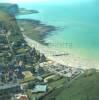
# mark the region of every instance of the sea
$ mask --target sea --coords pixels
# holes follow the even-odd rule
[[[39,13],[24,15],[20,15],[16,17],[20,19],[22,18],[27,19],[31,19],[40,20],[43,24],[52,25],[58,28],[57,29],[57,30],[48,34],[45,38],[45,42],[50,44],[48,45],[53,48],[57,48],[63,50],[65,50],[64,49],[73,54],[78,55],[84,59],[89,59],[97,61],[99,61],[99,2],[96,0],[88,0],[88,2],[75,3],[71,4],[62,3],[58,4],[52,3],[35,3],[37,4],[31,3],[24,3],[18,4],[20,8],[23,8],[37,10],[39,11]]]

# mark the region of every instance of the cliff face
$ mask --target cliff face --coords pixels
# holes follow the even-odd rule
[[[20,29],[17,24],[17,22],[14,16],[14,14],[12,17],[10,13],[9,15],[9,12],[2,10],[0,10],[0,63],[3,64],[8,63],[10,58],[10,61],[14,55],[17,51],[17,49],[18,49],[22,46],[23,42],[25,45],[24,39],[20,31]]]
[[[8,37],[9,43],[13,43],[14,42],[16,44],[20,42],[20,41],[24,41],[24,39],[22,35],[19,27],[15,18],[15,16],[18,12],[18,6],[15,4],[1,3],[0,6],[0,37],[4,34],[2,33],[7,34],[9,35],[5,35]]]
[[[20,31],[15,18],[16,17],[12,16],[7,12],[0,10],[0,23],[5,27],[6,27],[7,32],[9,29],[12,33],[13,31],[13,35],[15,33],[16,34],[20,33]]]
[[[14,14],[14,15],[18,13],[18,6],[15,4],[14,4],[10,6],[9,5],[8,10],[10,14]]]
[[[4,3],[0,3],[0,10],[6,11],[7,12],[12,15],[16,15],[17,14],[19,10],[17,4]]]

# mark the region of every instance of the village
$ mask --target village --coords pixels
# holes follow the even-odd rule
[[[46,58],[44,54],[40,53],[35,47],[33,48],[29,47],[25,41],[24,40],[20,40],[16,42],[12,41],[11,40],[10,38],[12,34],[11,31],[7,31],[5,27],[1,22],[0,25],[0,91],[3,91],[1,92],[0,93],[0,100],[24,100],[43,100],[42,98],[55,89],[61,87],[65,84],[66,86],[67,82],[68,82],[72,80],[78,76],[83,72],[81,69],[76,69],[69,66],[65,66],[57,63]]]

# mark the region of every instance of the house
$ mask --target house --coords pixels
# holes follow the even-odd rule
[[[2,43],[1,45],[0,43],[0,50],[8,50],[9,48],[9,47],[6,43],[6,45]]]
[[[43,81],[43,78],[42,77],[38,75],[36,78],[37,79],[40,81]]]
[[[25,78],[29,78],[33,77],[33,74],[29,71],[23,71],[22,73],[24,77]]]
[[[19,100],[28,100],[28,97],[26,95],[22,95]]]
[[[46,58],[44,54],[40,54],[40,62],[45,62],[46,60]]]
[[[55,78],[56,75],[50,75],[52,76],[47,76],[49,77],[44,78],[44,82],[46,83],[51,79]]]
[[[45,92],[47,92],[47,87],[48,89],[47,85],[36,85],[32,91],[32,93]]]
[[[6,35],[4,34],[0,34],[0,43],[6,44],[7,42]]]
[[[15,94],[15,99],[18,100],[28,100],[28,96],[27,95],[19,94]]]
[[[0,82],[1,80],[3,69],[3,65],[0,64]]]
[[[1,93],[4,92],[4,91],[10,93],[8,92],[13,93],[20,92],[21,91],[20,84],[19,83],[15,83],[11,82],[13,83],[9,83],[1,85],[0,86],[0,91]]]
[[[20,80],[21,79],[23,78],[23,74],[22,73],[24,69],[23,66],[18,66],[16,72],[17,70],[17,76]]]

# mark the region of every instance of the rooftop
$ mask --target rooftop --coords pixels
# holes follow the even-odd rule
[[[47,85],[36,85],[32,92],[46,92],[47,90]]]
[[[10,83],[6,84],[0,85],[0,90],[3,90],[12,88],[20,86],[19,83]]]

